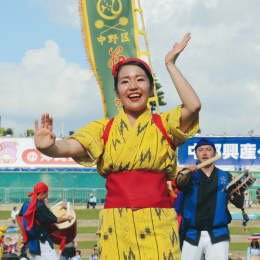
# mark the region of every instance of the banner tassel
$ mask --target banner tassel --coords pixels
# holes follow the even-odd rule
[[[87,36],[85,30],[85,21],[82,4],[82,0],[79,0],[79,9],[80,17],[81,31],[83,40],[84,48],[86,52],[87,62],[90,65],[91,69],[91,70],[95,77],[100,88],[104,110],[104,115],[107,119],[107,106],[105,102],[104,94],[102,86],[102,81],[101,83],[100,78],[96,70],[96,67],[94,63],[91,59],[89,54],[89,50],[90,46],[89,47]]]

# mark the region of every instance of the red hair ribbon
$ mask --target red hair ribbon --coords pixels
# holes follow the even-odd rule
[[[120,61],[114,65],[112,70],[112,74],[114,77],[115,78],[117,76],[118,70],[120,66],[127,63],[131,61],[136,61],[142,63],[147,69],[152,76],[152,72],[148,64],[142,60],[137,58],[131,58],[124,60]]]

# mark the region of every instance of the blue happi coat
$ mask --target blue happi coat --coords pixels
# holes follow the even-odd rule
[[[230,179],[231,179],[231,175],[226,172],[216,168],[213,168],[217,174],[213,185],[216,192],[218,193],[213,195],[215,196],[210,205],[209,220],[210,225],[206,226],[201,226],[198,216],[199,212],[198,203],[198,199],[199,189],[203,188],[200,182],[199,169],[195,174],[191,176],[192,185],[188,186],[190,187],[184,191],[184,197],[182,203],[181,209],[181,213],[183,217],[181,224],[180,231],[180,240],[183,241],[184,240],[194,245],[198,245],[200,237],[201,230],[207,230],[211,238],[211,241],[213,244],[225,240],[229,240],[229,231],[227,225],[231,220],[231,216],[227,207],[228,198],[226,193],[222,192],[227,185]],[[211,199],[211,197],[206,199]]]

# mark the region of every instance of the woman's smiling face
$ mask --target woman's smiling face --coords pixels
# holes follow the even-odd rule
[[[118,76],[118,80],[117,89],[114,90],[118,98],[120,98],[123,104],[126,115],[128,113],[136,112],[141,114],[146,108],[149,96],[152,92],[152,87],[150,86],[150,82],[148,77],[146,73],[143,69],[138,66],[134,65],[124,65],[119,71]]]

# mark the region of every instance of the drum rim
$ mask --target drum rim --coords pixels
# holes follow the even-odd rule
[[[227,184],[226,189],[227,189],[231,186],[235,184],[236,184],[237,181],[241,179],[241,178],[247,174],[249,176],[246,176],[252,178],[252,176],[250,172],[246,171],[247,172],[244,172],[235,177],[235,179],[234,179],[229,183]]]
[[[67,222],[69,221],[67,221],[62,223],[55,223],[55,225],[59,230],[63,230],[68,228],[69,227],[74,225],[76,221],[77,220],[75,211],[71,208],[70,210],[71,212],[71,216],[75,217],[71,220],[72,221],[68,223],[70,223],[69,226]],[[56,208],[60,207],[62,206],[59,206]],[[54,215],[56,216],[55,213]],[[53,208],[52,210],[54,210]]]
[[[236,196],[235,194],[240,195],[248,189],[254,184],[255,180],[249,171],[247,170],[246,172],[242,173],[229,183],[224,190],[230,195],[232,199]],[[238,180],[242,179],[240,178],[246,175],[247,175],[243,181],[239,184],[237,184]],[[228,190],[234,185],[236,185],[236,187],[231,190]],[[242,187],[246,189],[243,191],[240,190]]]

